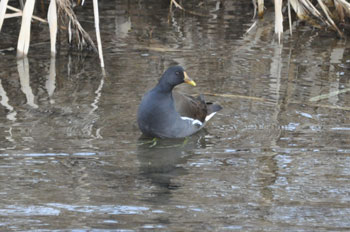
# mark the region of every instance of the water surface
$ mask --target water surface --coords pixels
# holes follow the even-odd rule
[[[17,61],[13,50],[18,31],[16,19],[5,21],[0,44],[0,194],[0,230],[5,231],[47,231],[51,230],[152,231],[350,231],[350,140],[349,69],[348,42],[337,38],[333,35],[301,25],[294,29],[292,38],[286,33],[280,45],[273,34],[273,12],[267,14],[250,33],[245,33],[254,21],[251,2],[235,1],[229,2],[207,1],[203,4],[185,3],[184,8],[193,9],[194,13],[185,13],[179,10],[169,11],[168,4],[155,1],[102,1],[100,6],[102,35],[106,68],[103,76],[96,54],[69,52],[63,45],[57,59],[50,59],[48,29],[43,25],[33,26],[30,53],[27,59]],[[203,93],[208,100],[219,102],[225,108],[217,114],[203,131],[186,139],[158,141],[156,145],[150,140],[141,139],[136,120],[137,107],[143,94],[154,86],[165,69],[174,64],[181,64],[197,83],[197,87],[181,85],[176,89],[191,94]],[[89,2],[78,14],[85,28],[94,36],[91,6]]]

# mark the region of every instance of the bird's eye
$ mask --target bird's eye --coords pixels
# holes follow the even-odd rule
[[[176,75],[180,75],[180,72],[176,71],[178,72],[175,72]]]

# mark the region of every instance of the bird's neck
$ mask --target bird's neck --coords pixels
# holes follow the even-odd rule
[[[171,93],[173,89],[175,87],[171,85],[170,84],[163,80],[160,80],[156,87],[154,88],[159,92],[172,94]]]

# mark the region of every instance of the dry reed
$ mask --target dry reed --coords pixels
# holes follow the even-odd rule
[[[61,28],[66,28],[68,33],[69,41],[71,44],[75,42],[78,48],[82,49],[86,47],[91,47],[94,51],[99,52],[99,56],[102,68],[104,65],[102,50],[102,44],[100,36],[99,23],[98,4],[97,0],[93,2],[95,21],[96,34],[98,49],[96,47],[93,41],[87,32],[82,27],[73,10],[71,0],[50,0],[47,16],[47,20],[34,16],[33,13],[35,6],[36,0],[26,0],[24,4],[23,11],[8,5],[8,0],[0,0],[0,31],[1,31],[4,19],[12,17],[22,17],[21,26],[17,44],[17,55],[19,58],[27,56],[29,50],[32,19],[36,19],[49,24],[51,47],[51,55],[55,57],[56,51],[58,25],[62,24]],[[14,13],[6,13],[7,9],[16,12]],[[77,4],[83,4],[84,1],[77,0]]]
[[[289,1],[284,1],[287,6],[290,31],[292,35],[292,17],[291,10],[292,8],[296,15],[300,20],[306,21],[312,25],[318,28],[329,28],[337,32],[339,36],[344,37],[344,32],[338,28],[340,24],[346,24],[350,17],[350,3],[345,0],[331,0],[327,1],[321,0],[314,1],[308,0],[287,0]],[[275,6],[275,33],[278,34],[279,40],[283,30],[283,11],[282,0],[274,0]],[[253,0],[254,10],[257,11],[259,16],[263,16],[264,4],[264,0]]]

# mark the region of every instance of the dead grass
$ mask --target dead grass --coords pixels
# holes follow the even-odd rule
[[[342,37],[344,36],[344,31],[339,28],[339,24],[340,25],[348,24],[350,17],[350,3],[346,0],[327,0],[329,1],[321,0],[314,1],[308,0],[289,0],[285,1],[279,0],[274,0],[275,6],[275,33],[280,37],[283,32],[283,15],[287,14],[289,22],[289,30],[292,35],[292,10],[295,14],[299,20],[305,21],[314,26],[320,28],[330,29],[337,32],[338,35]],[[254,9],[257,11],[259,16],[263,16],[264,4],[264,0],[253,0]]]

